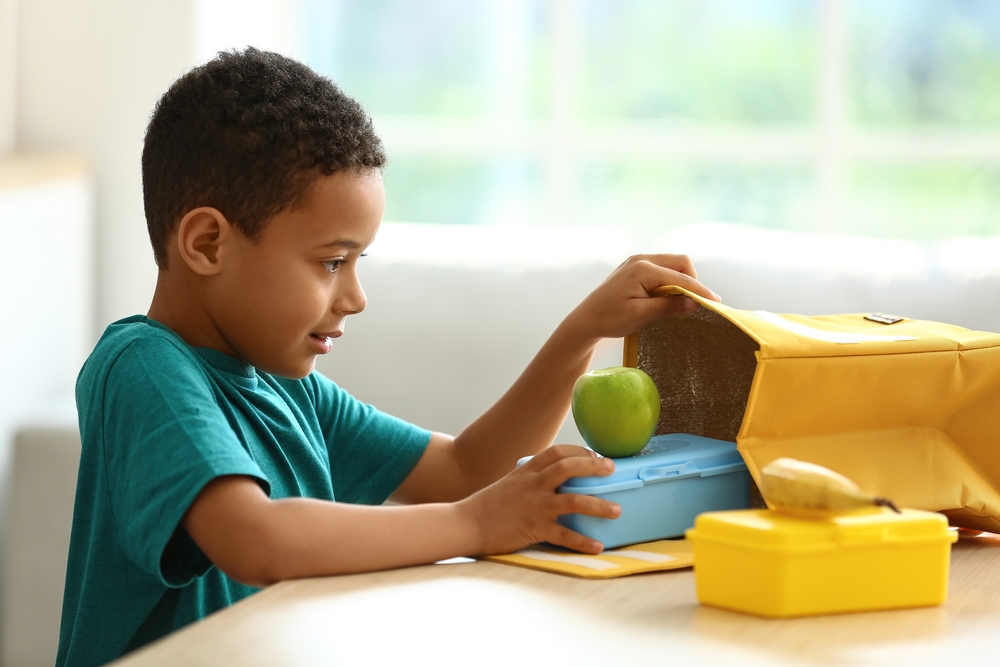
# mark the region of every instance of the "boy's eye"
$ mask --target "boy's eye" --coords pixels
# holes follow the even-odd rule
[[[342,265],[346,263],[346,260],[342,258],[324,261],[323,260],[322,264],[327,271],[332,274],[336,272]]]

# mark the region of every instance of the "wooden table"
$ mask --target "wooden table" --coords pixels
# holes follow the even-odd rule
[[[698,605],[695,595],[694,576],[690,569],[599,581],[583,580],[488,562],[431,565],[370,574],[283,582],[135,653],[116,664],[130,667],[170,665],[540,665],[593,666],[656,664],[743,667],[750,665],[963,665],[1000,663],[1000,536],[962,538],[953,548],[949,598],[941,607],[782,620],[767,620]]]

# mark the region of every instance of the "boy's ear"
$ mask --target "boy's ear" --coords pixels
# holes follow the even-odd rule
[[[176,241],[178,250],[181,257],[191,270],[197,274],[206,276],[218,274],[221,269],[219,249],[236,231],[221,212],[211,207],[199,207],[188,212],[178,226]]]

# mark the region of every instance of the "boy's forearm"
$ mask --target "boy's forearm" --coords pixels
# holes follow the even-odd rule
[[[446,558],[477,553],[481,539],[476,523],[458,503],[404,506],[364,506],[300,498],[270,500],[252,479],[242,477],[227,477],[215,480],[206,487],[185,516],[183,526],[211,560],[230,577],[247,584],[262,586],[286,579],[373,571],[432,562]]]
[[[272,563],[270,575],[271,581],[312,576],[364,572],[428,563],[447,558],[478,553],[476,526],[465,519],[456,503],[441,503],[405,506],[363,506],[303,499],[286,499],[274,502],[274,540],[276,557]]]

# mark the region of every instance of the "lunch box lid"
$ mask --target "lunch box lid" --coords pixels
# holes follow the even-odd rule
[[[612,475],[571,478],[559,487],[559,491],[587,495],[596,495],[640,488],[646,485],[688,478],[705,477],[747,470],[735,443],[686,434],[673,433],[653,437],[644,449],[634,456],[614,459],[615,469]]]
[[[687,538],[694,540],[703,540],[746,548],[793,552],[810,551],[921,542],[939,540],[953,542],[957,537],[948,527],[947,518],[942,514],[918,510],[904,509],[899,513],[888,508],[881,507],[834,515],[824,519],[802,518],[767,509],[711,512],[703,513],[697,517],[694,528],[688,531]]]

